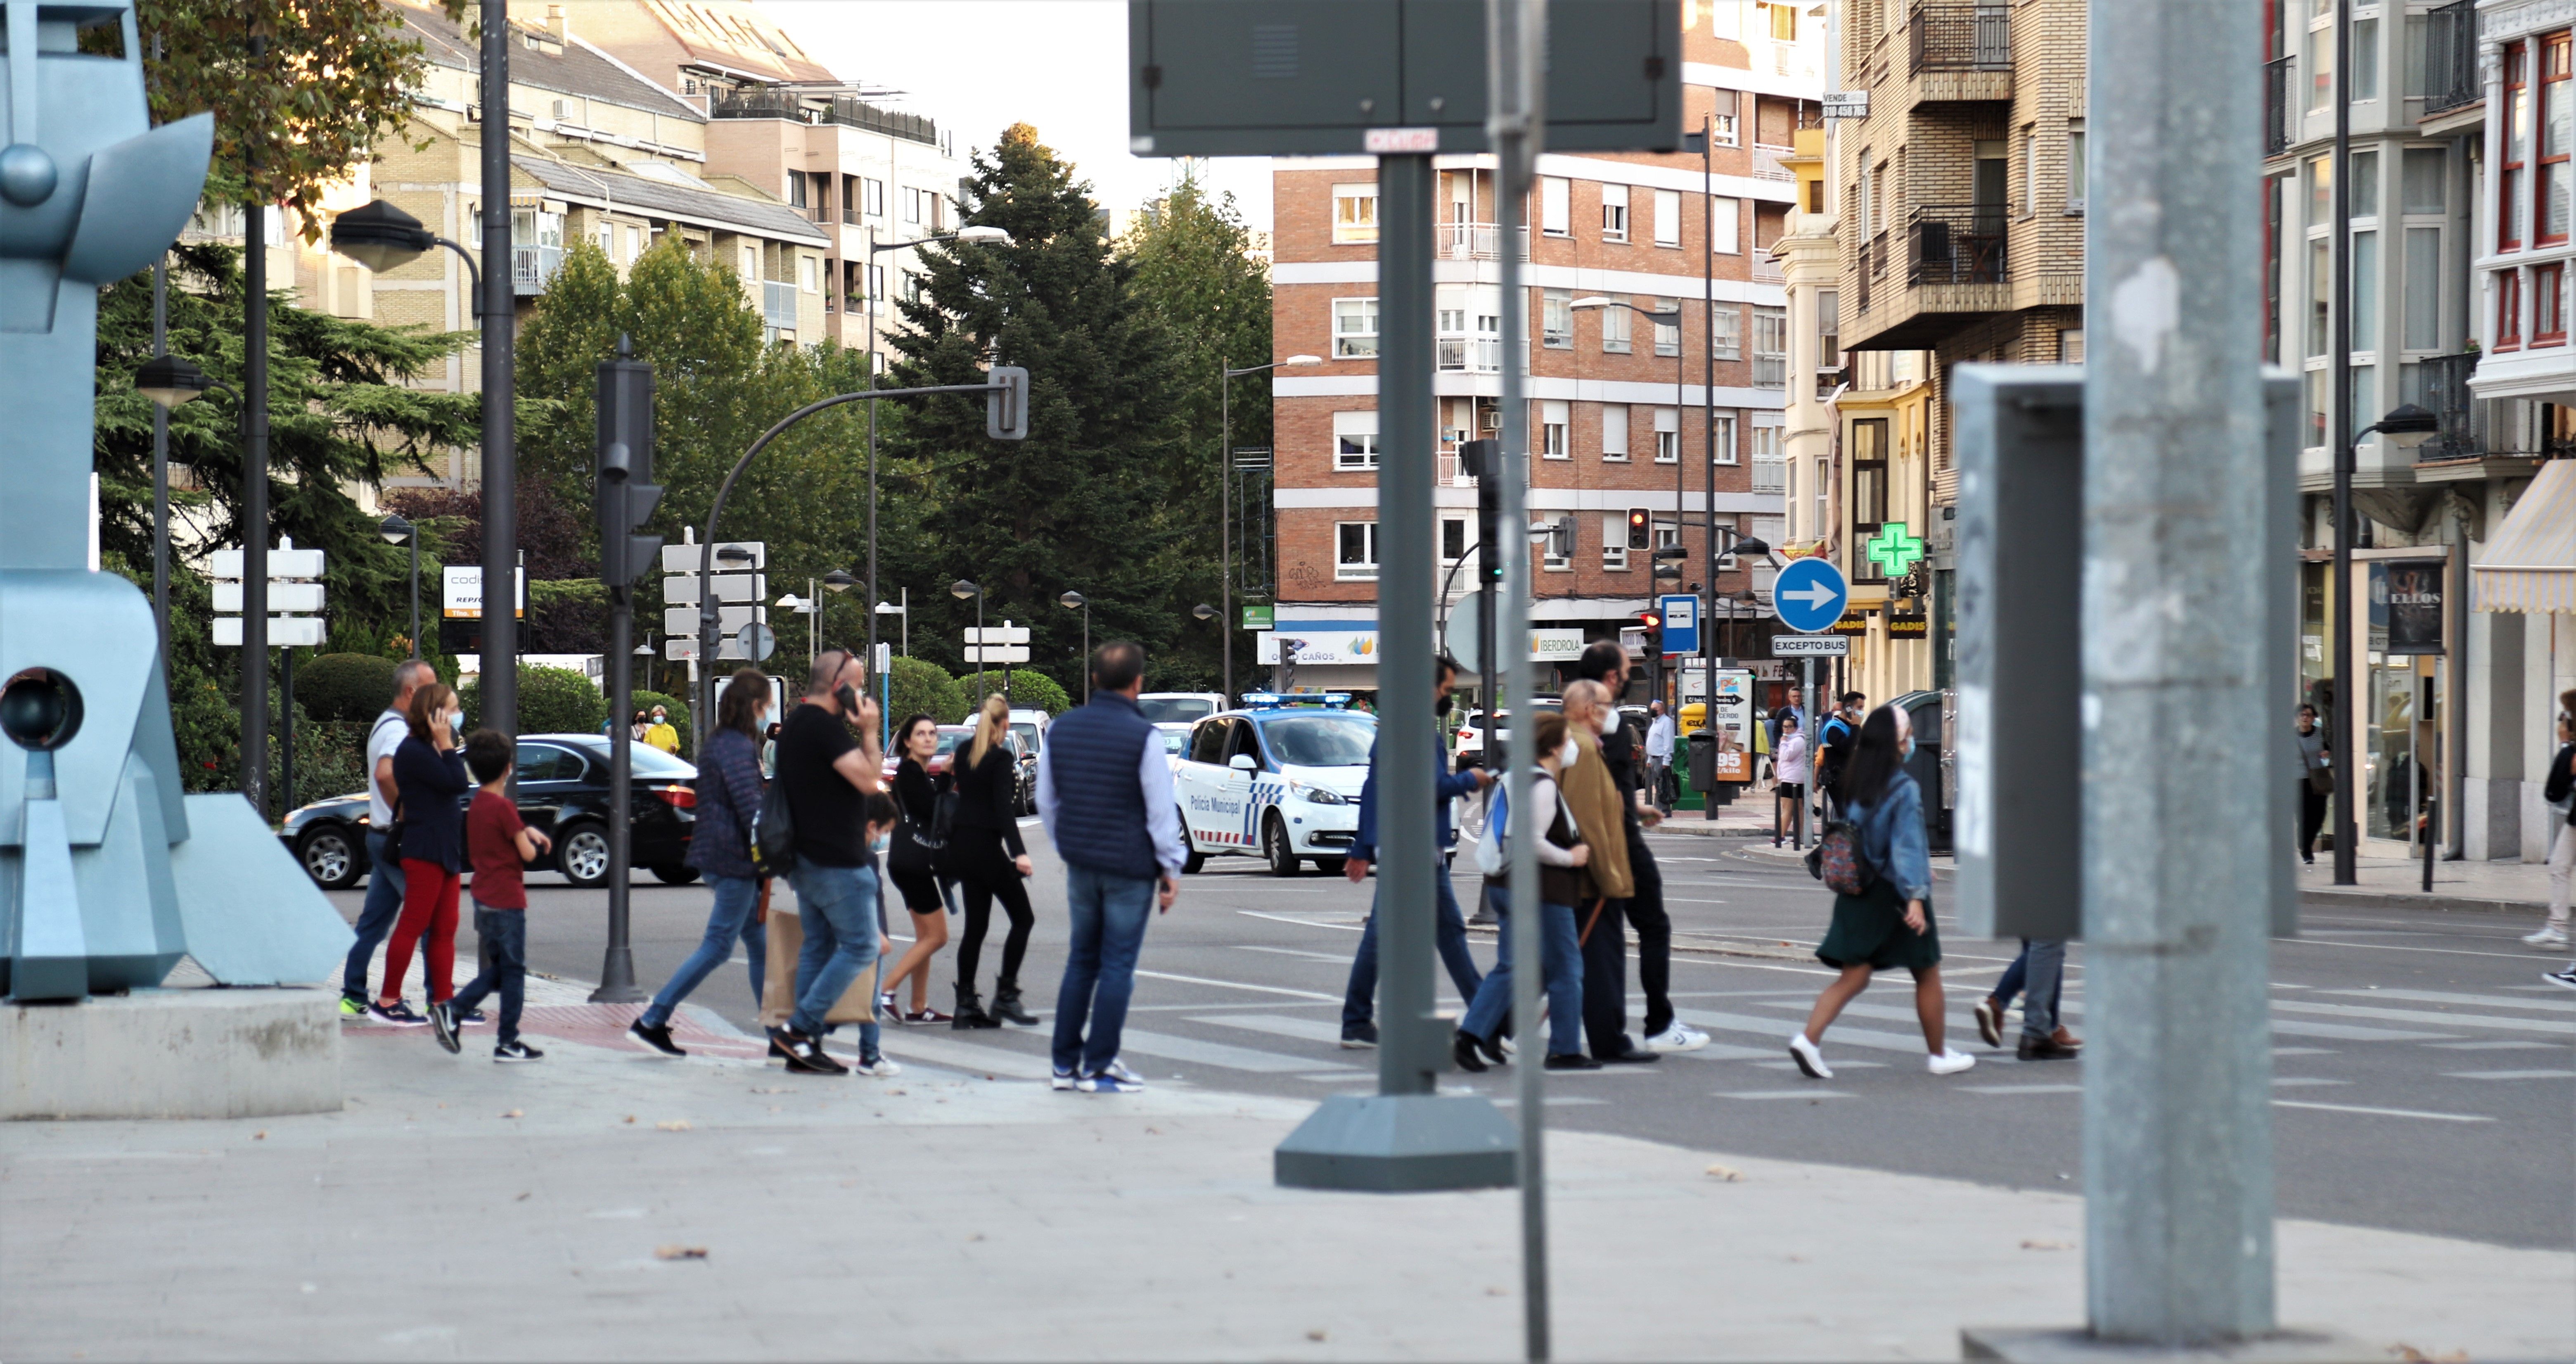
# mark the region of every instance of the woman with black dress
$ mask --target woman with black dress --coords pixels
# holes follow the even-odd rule
[[[1009,708],[1004,696],[989,695],[978,712],[974,738],[956,754],[950,772],[957,799],[945,866],[963,889],[965,928],[959,944],[956,1028],[999,1027],[1004,1021],[1034,1027],[1040,1020],[1022,1007],[1018,975],[1035,918],[1023,881],[1033,873],[1017,824],[1018,763],[1007,741]],[[999,898],[1010,920],[991,1013],[984,1010],[974,984],[994,898]]]
[[[890,875],[911,916],[915,930],[911,946],[881,984],[881,1005],[887,1013],[904,1023],[952,1022],[952,1016],[932,1009],[928,1002],[932,958],[948,942],[949,934],[936,864],[944,845],[935,832],[938,801],[949,784],[946,774],[934,779],[927,766],[936,754],[939,736],[937,723],[929,714],[914,714],[896,730],[896,749],[901,755],[893,782],[893,793],[900,815],[887,858]],[[896,989],[908,975],[911,979],[912,1008],[907,1012],[896,1007]]]

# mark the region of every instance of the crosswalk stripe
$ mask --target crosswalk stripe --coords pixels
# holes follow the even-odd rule
[[[1356,1067],[1337,1067],[1310,1057],[1293,1056],[1172,1035],[1131,1030],[1122,1033],[1120,1050],[1164,1059],[1256,1073],[1326,1073]]]
[[[2437,1042],[2451,1039],[2455,1034],[2403,1030],[2380,1027],[2315,1022],[2281,1017],[2280,1012],[2286,1005],[2276,1000],[2269,1030],[2277,1035],[2353,1041],[2400,1042]],[[2081,1017],[2085,1011],[2083,1004],[2076,1000],[2066,1000],[2061,1008],[2068,1017]],[[2331,1010],[2347,1006],[2329,1006],[2317,1006]]]
[[[1049,1059],[1001,1046],[963,1042],[924,1035],[916,1031],[886,1028],[883,1035],[883,1050],[900,1060],[920,1060],[965,1071],[1021,1079],[1046,1079],[1053,1073]]]
[[[1187,1022],[1237,1028],[1307,1041],[1338,1044],[1341,1030],[1336,1021],[1264,1014],[1232,1014],[1186,1018]]]
[[[2079,1084],[2044,1084],[2008,1085],[1970,1085],[1957,1087],[1967,1092],[2003,1095],[2041,1094],[2080,1094],[2084,1088]]]
[[[2506,1081],[2536,1079],[2555,1079],[2576,1078],[2576,1071],[2560,1069],[2556,1070],[2513,1070],[2493,1071],[2445,1072],[2445,1078],[2457,1078],[2490,1081]]]
[[[1801,1089],[1729,1092],[1718,1092],[1715,1097],[1757,1101],[1856,1097],[1851,1092],[1812,1088]]]
[[[1678,1016],[1696,1025],[1730,1032],[1750,1034],[1775,1039],[1784,1049],[1791,1029],[1781,1025],[1790,1020],[1739,1014],[1683,1010]],[[1926,1049],[1920,1036],[1856,1028],[1836,1027],[1829,1030],[1823,1045],[1840,1045],[1921,1055]]]
[[[2272,1004],[2275,1012],[2288,1011],[2297,1013],[2373,1019],[2451,1027],[2468,1027],[2512,1030],[2576,1037],[2576,1022],[2509,1017],[2499,1015],[2382,1008],[2277,1000]]]
[[[2416,1002],[2534,1010],[2555,1013],[2576,1014],[2576,1002],[2544,997],[2520,998],[2492,995],[2401,989],[2330,989],[2319,992],[2329,995],[2376,999],[2396,999]]]
[[[2490,1117],[2481,1115],[2440,1113],[2411,1110],[2276,1099],[2271,1102],[2276,1107],[2467,1123],[2479,1123],[2495,1121]]]

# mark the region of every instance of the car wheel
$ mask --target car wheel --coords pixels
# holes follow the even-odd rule
[[[327,890],[343,890],[354,886],[361,877],[360,854],[349,832],[344,828],[333,825],[324,825],[307,832],[299,841],[297,847],[298,860],[317,885]]]
[[[1344,872],[1346,865],[1346,858],[1319,858],[1314,860],[1319,873],[1328,876],[1337,876]]]
[[[1299,874],[1300,860],[1293,850],[1284,821],[1274,814],[1264,823],[1263,850],[1272,874],[1279,877],[1293,877]]]
[[[664,864],[649,868],[655,876],[665,884],[682,885],[693,883],[699,879],[699,870],[689,866]]]
[[[605,827],[596,821],[582,820],[560,831],[557,838],[556,857],[558,868],[574,886],[585,889],[595,889],[605,885],[609,874],[610,849]]]
[[[1196,874],[1203,870],[1206,860],[1206,855],[1198,849],[1189,834],[1186,818],[1175,813],[1180,822],[1185,850],[1185,858],[1182,870],[1184,874]]]

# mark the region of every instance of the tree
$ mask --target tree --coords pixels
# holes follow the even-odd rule
[[[977,382],[992,357],[1031,371],[1030,436],[1020,443],[990,441],[981,398],[939,398],[908,405],[885,444],[903,463],[896,480],[905,487],[889,578],[914,589],[914,648],[949,661],[976,609],[943,590],[955,578],[972,578],[984,588],[987,623],[1009,619],[1032,629],[1031,658],[1078,688],[1080,621],[1053,603],[1062,590],[1081,589],[1093,602],[1095,638],[1133,637],[1157,649],[1176,637],[1181,543],[1206,510],[1175,503],[1170,478],[1184,448],[1169,396],[1177,380],[1165,327],[1135,294],[1133,264],[1109,251],[1086,186],[1024,123],[1008,129],[961,186],[961,222],[1004,228],[1012,243],[923,250],[920,296],[896,304],[905,329],[894,338],[894,383],[905,386]]]

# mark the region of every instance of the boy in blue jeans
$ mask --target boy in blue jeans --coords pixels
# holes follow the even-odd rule
[[[526,898],[522,868],[552,847],[547,835],[526,827],[506,790],[515,764],[513,739],[487,727],[466,736],[465,753],[468,769],[480,786],[468,807],[465,826],[467,859],[474,873],[470,887],[479,952],[479,974],[443,1009],[432,1009],[432,1021],[439,1043],[452,1054],[461,1051],[455,1022],[496,991],[502,1001],[494,1061],[508,1063],[535,1061],[544,1054],[519,1040],[526,973]]]

